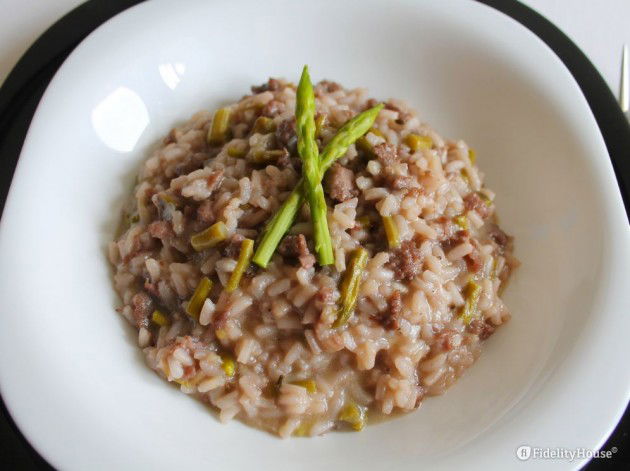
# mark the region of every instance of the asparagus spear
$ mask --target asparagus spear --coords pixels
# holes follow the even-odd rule
[[[400,246],[400,242],[398,228],[392,216],[383,216],[382,219],[389,247],[392,248],[397,248]]]
[[[207,137],[207,140],[210,145],[219,145],[224,143],[228,140],[229,134],[229,125],[231,113],[231,108],[221,108],[215,112]]]
[[[221,220],[201,232],[193,235],[191,238],[191,245],[195,251],[200,251],[214,247],[227,238],[227,229],[225,225]]]
[[[367,263],[369,256],[368,252],[364,248],[360,247],[352,253],[349,264],[343,276],[340,288],[340,300],[341,306],[338,312],[337,318],[332,326],[335,328],[345,325],[352,316],[354,312],[360,289],[363,272]]]
[[[465,305],[461,308],[459,316],[466,325],[470,323],[478,314],[478,303],[482,290],[481,286],[473,280],[470,280],[465,287],[466,296]]]
[[[332,264],[334,260],[332,245],[327,220],[327,208],[321,181],[319,169],[319,153],[315,139],[316,126],[314,117],[315,113],[315,98],[307,66],[305,66],[297,89],[296,102],[296,127],[298,152],[303,163],[303,170],[304,180],[303,187],[309,204],[314,234],[315,250],[319,264],[323,266]]]
[[[213,284],[211,280],[204,276],[199,282],[195,290],[186,307],[186,311],[190,316],[196,320],[198,320],[201,309],[212,288]]]
[[[152,322],[160,327],[169,325],[170,322],[166,314],[159,310],[154,310],[151,317]]]
[[[241,249],[237,263],[237,264],[230,277],[226,287],[226,291],[231,293],[237,289],[240,283],[242,276],[247,269],[250,263],[253,251],[254,241],[250,239],[244,239],[241,244]]]
[[[254,263],[264,268],[266,267],[281,239],[291,226],[298,211],[304,201],[303,180],[301,180],[296,187],[267,225],[253,259]],[[346,153],[349,146],[370,129],[383,105],[380,104],[359,114],[347,122],[330,141],[320,155],[319,174],[320,182],[326,171],[335,161]]]
[[[408,134],[404,139],[404,143],[409,147],[412,152],[414,152],[420,149],[429,149],[433,146],[433,142],[431,138],[427,136],[423,136],[416,134]]]

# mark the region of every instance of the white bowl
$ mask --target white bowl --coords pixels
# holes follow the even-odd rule
[[[271,469],[275,470],[382,469],[512,468],[520,464],[514,452],[520,446],[598,449],[621,415],[630,394],[628,292],[630,233],[612,168],[599,130],[579,88],[557,57],[536,37],[514,21],[479,3],[464,1],[253,1],[152,1],[128,10],[100,27],[75,50],[53,79],[31,123],[0,227],[0,382],[2,395],[17,424],[39,452],[55,466],[66,469]],[[271,75],[294,79],[307,62],[315,79],[332,78],[347,86],[368,86],[374,96],[408,99],[443,135],[467,140],[476,149],[489,186],[496,191],[503,226],[516,237],[516,254],[523,262],[505,296],[514,318],[488,341],[478,363],[444,396],[428,399],[418,411],[357,433],[332,433],[322,438],[282,440],[235,422],[223,426],[201,404],[165,384],[144,365],[133,332],[113,310],[117,304],[104,251],[140,163],[162,135],[197,110],[235,100]],[[531,459],[527,467],[576,468],[585,461]]]

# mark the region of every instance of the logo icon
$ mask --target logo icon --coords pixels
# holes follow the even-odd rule
[[[528,460],[531,456],[531,447],[526,445],[525,445],[518,447],[516,450],[516,455],[519,460],[524,461]]]

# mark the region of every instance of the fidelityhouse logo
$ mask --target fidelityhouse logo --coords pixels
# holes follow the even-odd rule
[[[596,459],[600,458],[605,459],[611,458],[617,451],[617,447],[613,447],[609,450],[594,450],[580,447],[571,449],[559,447],[538,447],[526,445],[522,445],[516,449],[515,453],[517,458],[522,461],[535,460],[565,460],[571,462],[576,460],[591,459]]]

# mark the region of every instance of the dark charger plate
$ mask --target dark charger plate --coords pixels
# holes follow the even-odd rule
[[[142,1],[140,0],[90,0],[69,13],[47,30],[30,48],[19,61],[0,89],[0,211],[3,207],[24,139],[36,107],[50,80],[68,55],[86,36],[104,22],[118,13]],[[630,214],[630,127],[617,102],[604,80],[580,49],[555,26],[539,14],[515,0],[477,0],[511,17],[529,29],[547,44],[563,62],[577,81],[595,117],[604,139],[614,168],[627,213]],[[0,418],[0,466],[6,469],[45,470],[51,469],[50,465],[34,450],[15,425],[2,402],[2,414]],[[624,416],[601,450],[614,450],[613,458],[593,460],[584,467],[589,470],[606,469],[627,469],[630,462],[630,411],[626,410]],[[67,444],[74,447],[80,444]]]

